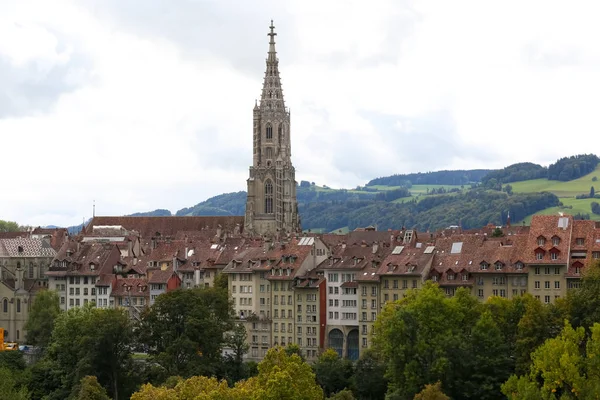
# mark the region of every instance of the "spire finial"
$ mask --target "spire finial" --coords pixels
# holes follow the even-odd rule
[[[270,42],[269,40],[270,48],[269,52],[275,52],[275,47],[274,49],[275,42],[274,37],[278,34],[274,32],[275,27],[273,24],[273,20],[271,20],[270,31],[268,34],[269,37],[270,35]]]

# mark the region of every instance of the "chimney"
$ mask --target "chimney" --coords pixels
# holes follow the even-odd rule
[[[379,243],[375,242],[374,241],[372,249],[372,253],[375,254],[377,252],[378,248],[378,244]]]
[[[188,257],[188,247],[185,247],[185,252],[184,257],[187,261]]]
[[[220,238],[222,234],[222,228],[220,224],[219,224],[216,231],[216,236]]]

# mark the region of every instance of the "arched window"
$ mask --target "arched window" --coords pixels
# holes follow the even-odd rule
[[[272,147],[267,147],[266,150],[266,155],[267,159],[272,159],[273,157],[273,151]]]
[[[273,135],[273,131],[272,126],[269,122],[266,126],[266,139],[268,140],[272,140]]]
[[[273,186],[271,180],[267,180],[265,184],[265,213],[268,214],[272,214],[273,212]]]
[[[6,313],[8,312],[8,300],[5,298],[3,301],[3,312]]]
[[[283,136],[283,124],[280,124],[278,127],[278,143],[281,144]]]
[[[34,279],[34,264],[31,262],[28,269],[28,278],[30,279]]]
[[[20,313],[21,311],[21,300],[19,299],[17,299],[17,312]]]

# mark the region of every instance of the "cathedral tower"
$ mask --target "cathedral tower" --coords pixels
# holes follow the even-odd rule
[[[278,67],[278,61],[275,48],[275,35],[273,21],[271,21],[269,47],[266,63],[266,69],[260,103],[255,103],[253,114],[253,164],[250,168],[247,183],[247,199],[245,219],[245,231],[250,234],[259,235],[276,235],[300,231],[300,225],[296,195],[295,170],[291,162],[290,112],[285,106]]]

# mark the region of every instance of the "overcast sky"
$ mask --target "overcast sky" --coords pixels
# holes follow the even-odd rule
[[[599,2],[507,1],[296,0],[284,1],[244,1],[106,0],[50,1],[2,0],[0,6],[0,147],[2,154],[0,218],[33,225],[74,225],[91,216],[94,199],[97,215],[119,215],[165,207],[173,212],[224,192],[245,190],[248,167],[252,161],[252,107],[262,88],[270,18],[274,19],[285,101],[292,111],[292,157],[298,179],[336,187],[356,187],[373,178],[392,174],[445,169],[499,168],[516,162],[531,161],[546,165],[559,157],[600,151],[600,45]]]

